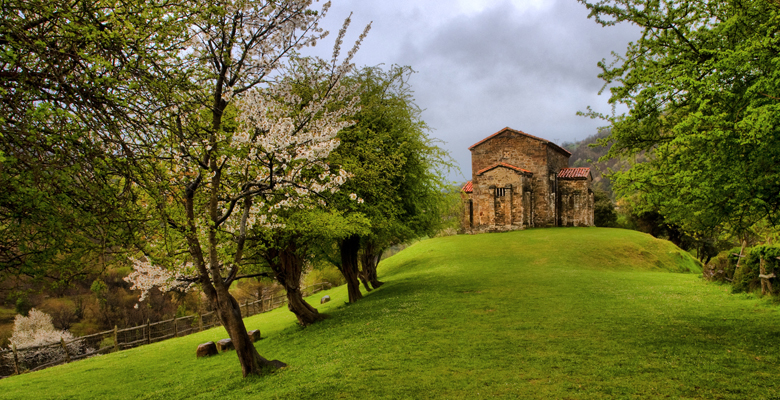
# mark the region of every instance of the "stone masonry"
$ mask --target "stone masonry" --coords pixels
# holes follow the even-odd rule
[[[470,147],[472,155],[472,180],[465,185],[462,191],[464,210],[462,222],[463,231],[470,233],[515,230],[530,227],[571,226],[593,226],[593,195],[590,187],[592,180],[589,168],[568,168],[568,161],[571,153],[551,142],[514,129],[505,128]]]

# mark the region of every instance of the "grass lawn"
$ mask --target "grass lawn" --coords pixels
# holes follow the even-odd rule
[[[10,399],[145,399],[234,398],[238,399],[431,398],[626,399],[655,398],[780,399],[778,344],[780,337],[780,314],[776,305],[750,295],[730,295],[727,287],[701,281],[695,261],[671,244],[637,232],[597,228],[555,228],[506,233],[447,237],[422,241],[380,263],[380,278],[387,283],[356,304],[347,305],[343,286],[327,292],[334,300],[317,308],[331,317],[304,330],[296,326],[294,317],[285,308],[246,319],[248,329],[260,328],[266,338],[256,344],[263,356],[284,361],[290,366],[265,377],[242,379],[234,351],[206,359],[195,359],[196,344],[226,337],[224,330],[218,329],[11,378],[0,381],[0,397]]]

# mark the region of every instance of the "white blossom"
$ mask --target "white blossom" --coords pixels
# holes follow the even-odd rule
[[[65,358],[64,351],[60,345],[61,341],[70,342],[74,339],[73,335],[66,330],[58,330],[54,328],[51,316],[34,308],[28,312],[28,317],[20,314],[15,316],[13,332],[10,341],[16,348],[18,360],[29,368],[46,363]],[[68,351],[72,357],[79,354],[92,349],[83,348],[76,343],[67,343]],[[9,352],[6,357],[12,358],[13,354]]]
[[[144,301],[152,289],[156,287],[162,292],[166,292],[175,289],[186,291],[192,287],[192,281],[189,277],[184,275],[181,271],[186,271],[192,267],[185,264],[178,272],[173,272],[167,269],[156,266],[147,260],[145,261],[133,259],[133,271],[123,279],[132,284],[131,290],[141,290],[141,295],[138,302]],[[138,305],[136,304],[136,310]]]

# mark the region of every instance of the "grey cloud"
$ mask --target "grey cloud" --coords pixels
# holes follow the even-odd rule
[[[596,95],[602,85],[596,63],[603,58],[610,58],[610,51],[624,52],[627,42],[638,37],[638,30],[629,26],[603,28],[587,18],[587,10],[574,0],[553,0],[540,10],[520,11],[509,2],[499,2],[477,14],[454,16],[443,2],[337,1],[327,21],[335,32],[350,10],[354,10],[354,37],[368,21],[373,20],[373,29],[355,60],[358,65],[395,64],[410,65],[419,72],[411,79],[417,103],[424,110],[423,117],[434,130],[433,135],[447,142],[446,146],[460,166],[465,176],[470,176],[470,156],[467,147],[507,125],[555,141],[579,140],[593,134],[603,122],[576,116],[576,112],[590,105],[600,112],[608,112],[607,95]],[[462,179],[453,173],[451,179]]]

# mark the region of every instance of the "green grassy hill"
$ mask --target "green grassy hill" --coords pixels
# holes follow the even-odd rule
[[[196,344],[226,337],[223,330],[214,330],[0,381],[0,398],[61,399],[119,398],[136,399],[234,398],[238,399],[427,398],[468,399],[493,397],[542,399],[663,398],[703,398],[748,399],[778,398],[775,380],[780,371],[776,342],[780,339],[780,313],[770,302],[745,295],[730,295],[727,288],[700,280],[696,261],[672,245],[638,232],[597,228],[555,228],[506,233],[447,237],[423,241],[382,262],[379,273],[386,284],[356,304],[347,305],[345,288],[336,288],[328,292],[334,301],[318,307],[331,317],[304,330],[296,326],[292,314],[284,308],[246,319],[249,329],[260,328],[266,338],[256,344],[261,355],[287,362],[291,366],[266,377],[243,379],[234,353],[230,352],[208,359],[195,359]]]

